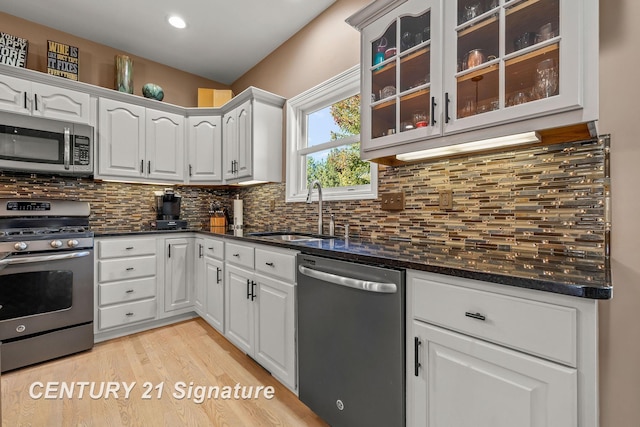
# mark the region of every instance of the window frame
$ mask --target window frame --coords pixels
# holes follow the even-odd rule
[[[307,114],[314,112],[354,95],[360,94],[360,66],[358,65],[288,100],[286,106],[286,202],[295,202],[306,201],[308,190],[308,183],[303,181],[306,176],[306,163],[304,159],[304,154],[318,151],[318,145],[311,147],[299,148],[302,142],[306,142],[306,120]],[[369,185],[364,185],[335,188],[323,188],[323,200],[355,200],[376,199],[378,187],[378,167],[376,163],[370,162],[371,181]],[[319,145],[323,150],[347,145],[360,141],[360,135],[353,135],[337,141],[333,141]]]

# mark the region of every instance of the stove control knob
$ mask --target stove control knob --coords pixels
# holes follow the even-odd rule
[[[50,244],[52,248],[60,248],[62,246],[62,242],[59,240],[52,240]]]
[[[27,243],[23,242],[17,242],[16,244],[15,242],[14,248],[19,251],[23,251],[27,249],[28,245]]]
[[[78,240],[74,239],[70,240],[69,239],[67,243],[68,247],[74,248],[72,247],[77,247],[79,244]]]

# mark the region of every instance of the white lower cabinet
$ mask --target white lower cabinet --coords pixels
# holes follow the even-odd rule
[[[597,306],[596,301],[428,273],[408,271],[407,280],[407,426],[452,427],[579,427],[597,427]]]
[[[296,380],[295,315],[295,267],[296,252],[263,247],[259,245],[252,246],[227,242],[225,246],[225,319],[226,337],[238,347],[252,357],[287,387],[294,391],[297,387]]]
[[[196,312],[202,317],[212,326],[224,335],[224,241],[210,238],[196,238],[196,245],[195,278],[194,299],[194,307]]]
[[[157,278],[156,273],[157,267],[156,244],[154,237],[118,237],[118,238],[96,239],[96,317],[95,328],[97,333],[114,328],[127,326],[136,323],[155,319],[157,306],[156,289]]]
[[[413,339],[417,341],[418,376],[415,377],[415,364],[410,365],[414,370],[412,385],[415,400],[426,404],[414,406],[413,414],[413,425],[437,427],[458,427],[475,426],[508,427],[577,426],[577,370],[530,356],[457,333],[416,321],[414,325]]]
[[[177,310],[189,310],[193,309],[193,258],[194,238],[167,238],[165,241],[165,258],[164,309],[165,313],[173,312]]]

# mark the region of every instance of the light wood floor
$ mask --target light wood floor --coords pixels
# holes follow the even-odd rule
[[[91,351],[3,374],[1,378],[2,426],[217,426],[234,427],[271,426],[327,426],[315,414],[257,364],[231,344],[201,319],[196,319],[97,344]],[[36,382],[65,382],[68,386],[72,381],[136,383],[128,399],[124,399],[124,389],[119,390],[117,399],[113,397],[93,399],[88,396],[89,388],[80,399],[77,387],[73,398],[51,399],[34,399],[29,392],[31,385]],[[195,386],[255,386],[274,386],[275,397],[269,400],[262,395],[257,399],[208,399],[199,404],[193,399],[177,399],[173,395],[176,383],[184,382],[188,385],[192,380]],[[162,396],[157,399],[157,390],[152,390],[151,399],[142,399],[145,382],[164,385]],[[41,388],[36,387],[33,392],[44,392]]]

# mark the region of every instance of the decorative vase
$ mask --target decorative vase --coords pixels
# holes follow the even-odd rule
[[[142,92],[144,97],[150,98],[155,100],[162,101],[164,94],[163,89],[159,86],[153,83],[146,83],[142,88]]]
[[[115,86],[116,90],[127,93],[133,94],[133,62],[131,58],[126,55],[115,55]]]

